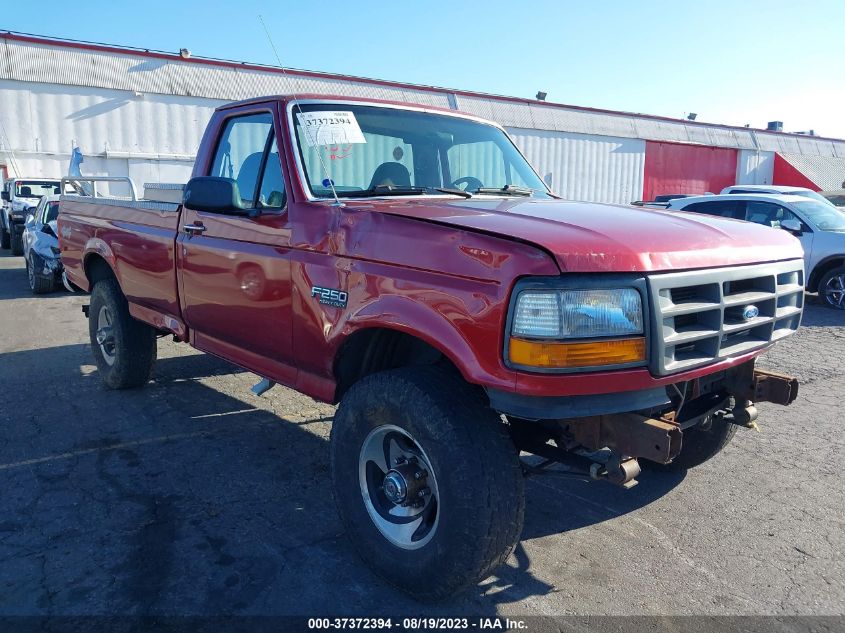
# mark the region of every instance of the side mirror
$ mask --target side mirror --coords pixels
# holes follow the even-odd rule
[[[244,208],[238,185],[234,179],[218,177],[194,177],[185,185],[183,196],[183,206],[198,211],[213,213],[241,215],[252,217],[259,214],[258,210]]]
[[[780,222],[780,228],[796,235],[801,235],[803,231],[800,221],[793,219],[785,219]]]
[[[0,197],[5,201],[10,201],[10,196],[9,191],[5,190],[0,194]]]
[[[35,223],[35,217],[33,214],[29,214],[28,216],[27,214],[25,221],[25,225],[27,228],[32,227]]]

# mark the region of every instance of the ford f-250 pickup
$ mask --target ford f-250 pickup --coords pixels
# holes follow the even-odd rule
[[[560,469],[630,487],[644,466],[688,469],[720,452],[739,427],[755,427],[756,401],[790,404],[798,390],[793,378],[754,369],[756,356],[800,326],[804,284],[801,246],[789,233],[712,217],[623,206],[564,201],[553,195],[498,125],[452,111],[357,99],[308,96],[260,98],[219,107],[209,123],[181,204],[66,195],[60,201],[59,234],[68,280],[91,295],[87,311],[93,355],[105,385],[116,389],[142,386],[151,375],[158,335],[168,334],[263,377],[256,392],[279,383],[338,406],[331,434],[330,459],[337,510],[354,545],[375,572],[421,599],[440,599],[472,586],[495,570],[511,553],[523,529],[523,477]]]

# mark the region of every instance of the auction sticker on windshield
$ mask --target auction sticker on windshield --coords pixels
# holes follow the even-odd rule
[[[315,111],[297,113],[298,120],[304,129],[304,135],[308,146],[344,144],[362,144],[366,142],[354,113],[350,111]]]

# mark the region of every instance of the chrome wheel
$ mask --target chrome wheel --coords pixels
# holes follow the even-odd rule
[[[381,534],[394,545],[404,549],[417,549],[426,545],[436,533],[440,513],[437,481],[429,460],[422,448],[405,430],[393,425],[384,425],[372,430],[364,440],[359,457],[359,481],[361,493],[368,513]]]
[[[822,291],[825,299],[830,306],[840,309],[845,309],[845,274],[840,274],[829,278],[826,283]]]
[[[106,306],[102,306],[99,311],[97,317],[97,323],[96,340],[100,348],[103,357],[106,363],[110,366],[114,364],[116,357],[116,347],[111,314],[109,310]]]

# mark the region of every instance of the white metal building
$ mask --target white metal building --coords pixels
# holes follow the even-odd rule
[[[129,176],[139,185],[149,181],[184,182],[189,175],[202,132],[214,108],[223,102],[270,94],[303,93],[337,94],[425,104],[460,110],[497,121],[507,129],[540,174],[560,194],[568,198],[623,203],[660,193],[686,192],[697,193],[731,184],[766,184],[778,180],[777,160],[786,161],[782,173],[824,172],[832,182],[845,179],[845,141],[554,104],[545,102],[313,72],[289,71],[287,76],[274,67],[199,58],[182,59],[181,55],[52,39],[0,32],[0,175],[60,176],[66,173],[72,146],[79,145],[85,156],[83,174]],[[835,188],[816,182],[816,188]]]

